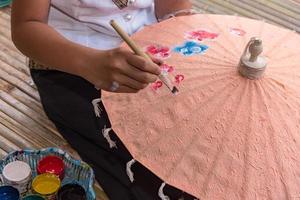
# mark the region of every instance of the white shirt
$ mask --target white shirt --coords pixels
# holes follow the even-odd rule
[[[61,34],[68,39],[74,42],[90,47],[103,50],[115,48],[119,46],[122,41],[109,24],[110,20],[113,19],[126,31],[131,35],[140,29],[144,26],[157,22],[154,10],[154,0],[128,0],[128,4],[126,8],[120,10],[118,7],[112,0],[52,0],[51,5],[48,24],[56,29]]]

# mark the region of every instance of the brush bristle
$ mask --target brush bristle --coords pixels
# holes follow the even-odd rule
[[[178,88],[174,86],[172,90],[172,92],[175,96],[179,91]]]

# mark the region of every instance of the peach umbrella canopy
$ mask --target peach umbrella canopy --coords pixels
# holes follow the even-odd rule
[[[160,177],[166,183],[182,189],[198,198],[211,200],[222,199],[291,199],[300,198],[300,41],[300,37],[297,33],[259,21],[234,16],[206,15],[195,15],[175,18],[145,28],[131,38],[155,56],[165,58],[164,72],[177,84],[179,92],[175,97],[169,90],[158,82],[136,94],[116,94],[104,92],[102,98],[112,124],[112,128],[124,143],[134,158]],[[250,79],[240,75],[238,68],[244,50],[251,37],[260,37],[265,51],[258,57],[268,62],[264,74],[256,79]]]

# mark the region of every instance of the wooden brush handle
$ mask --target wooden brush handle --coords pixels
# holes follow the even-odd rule
[[[149,55],[148,55],[142,50],[138,46],[120,26],[113,20],[111,20],[110,23],[111,25],[120,36],[128,45],[135,53],[136,54],[143,57],[151,62],[153,62]],[[161,81],[165,84],[170,91],[172,91],[174,87],[173,86],[171,82],[167,76],[163,74],[161,74],[158,76]]]
[[[111,25],[120,36],[128,45],[136,54],[143,57],[148,60],[152,61],[150,57],[143,51],[138,47],[138,46],[129,36],[114,20],[111,20],[110,23]]]

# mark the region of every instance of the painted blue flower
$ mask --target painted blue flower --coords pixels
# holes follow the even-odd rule
[[[176,52],[180,53],[186,56],[190,56],[196,54],[203,54],[207,51],[209,47],[206,45],[197,43],[197,42],[192,41],[188,41],[183,44],[185,45],[180,46],[176,46],[173,50]]]

